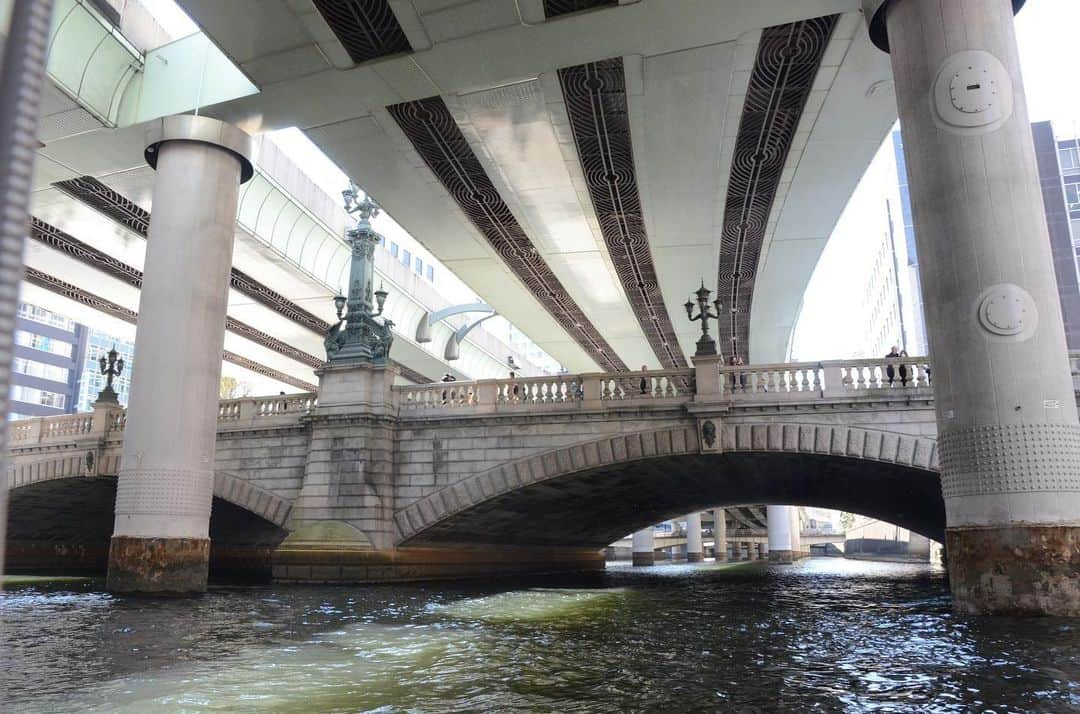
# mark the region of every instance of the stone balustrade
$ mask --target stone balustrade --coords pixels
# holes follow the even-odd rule
[[[665,400],[680,403],[688,401],[693,395],[694,370],[655,370],[614,374],[610,373],[571,374],[526,378],[508,378],[394,387],[393,391],[402,417],[415,412],[445,411],[454,412],[489,413],[538,409],[604,405],[608,403]]]
[[[70,442],[94,433],[94,413],[80,413],[76,414],[29,419],[14,422],[10,425],[9,442],[13,447],[66,442]]]
[[[220,426],[227,427],[248,426],[293,421],[310,413],[316,404],[316,395],[312,393],[281,395],[265,397],[250,397],[219,401],[218,422]]]
[[[928,358],[915,356],[891,360],[882,358],[753,365],[722,365],[719,359],[700,360],[697,369],[663,370],[617,373],[566,374],[527,378],[506,378],[392,387],[392,394],[400,418],[441,417],[574,409],[602,409],[641,406],[681,406],[697,401],[730,401],[734,406],[748,402],[829,401],[860,397],[932,397],[932,372]],[[97,412],[22,420],[10,424],[10,444],[14,448],[45,444],[61,443],[96,434],[106,436],[124,432],[127,413],[116,407],[105,407]],[[315,393],[221,400],[217,419],[222,429],[285,425],[311,413],[317,403]],[[1080,351],[1069,355],[1074,381],[1080,393]],[[103,422],[95,424],[99,412]]]
[[[117,405],[100,405],[92,412],[19,420],[10,425],[9,441],[12,448],[59,444],[76,441],[81,437],[115,437],[125,431],[127,412]],[[223,428],[232,428],[265,425],[270,426],[294,421],[310,412],[316,404],[316,395],[308,394],[281,395],[223,400],[219,403],[218,423]]]
[[[768,394],[826,398],[841,397],[852,393],[886,389],[900,389],[914,392],[930,387],[931,371],[927,357],[905,357],[893,360],[885,358],[778,364],[720,366],[719,392],[734,397],[756,396]]]

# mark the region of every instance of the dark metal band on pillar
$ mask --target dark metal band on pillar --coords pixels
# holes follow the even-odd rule
[[[886,53],[890,51],[887,32],[886,17],[888,8],[902,0],[863,0],[863,6],[864,16],[867,20],[869,35],[873,44]],[[1018,13],[1027,0],[1012,0],[1014,13]]]

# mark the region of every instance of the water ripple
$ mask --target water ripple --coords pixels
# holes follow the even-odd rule
[[[0,593],[0,665],[0,710],[15,712],[111,711],[412,712],[833,711],[854,712],[1080,711],[1080,631],[1069,621],[1049,619],[965,618],[952,614],[944,574],[924,567],[822,559],[791,566],[660,566],[646,569],[612,568],[605,576],[468,586],[394,586],[358,588],[221,587],[198,599],[149,601],[113,597],[99,592],[100,584],[49,583]]]

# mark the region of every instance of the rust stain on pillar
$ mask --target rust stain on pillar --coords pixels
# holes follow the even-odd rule
[[[144,538],[121,536],[114,536],[110,544],[107,583],[110,592],[167,595],[184,595],[204,592],[207,584],[210,543],[209,539],[184,538]]]
[[[1006,527],[961,528],[949,529],[946,534],[949,572],[956,611],[967,614],[980,614],[1080,616],[1080,582],[1077,578],[1075,563],[1080,562],[1080,527],[1011,525]]]

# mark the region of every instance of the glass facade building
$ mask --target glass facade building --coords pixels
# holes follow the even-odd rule
[[[15,419],[75,413],[77,407],[77,398],[88,334],[87,328],[64,316],[34,305],[20,303],[16,319],[15,344],[11,378],[9,418]]]
[[[112,383],[121,405],[126,405],[130,388],[130,376],[133,363],[133,343],[117,339],[105,333],[77,323],[68,317],[28,303],[21,303],[17,315],[15,339],[15,354],[12,365],[9,418],[18,419],[91,411],[99,393],[105,387],[105,379],[100,370],[98,360],[114,347],[125,363],[122,374]]]

